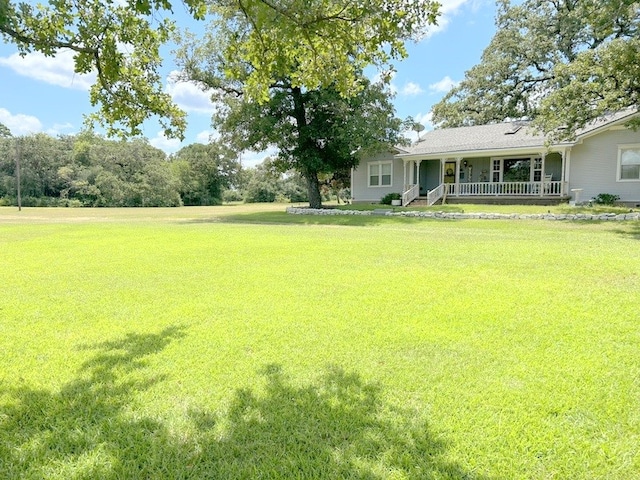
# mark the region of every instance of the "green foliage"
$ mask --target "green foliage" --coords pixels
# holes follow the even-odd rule
[[[381,204],[391,205],[393,199],[394,200],[400,200],[402,197],[401,193],[394,192],[390,193],[389,193],[382,197],[380,201]]]
[[[279,153],[274,163],[281,172],[296,171],[306,180],[310,206],[321,207],[320,176],[348,170],[359,163],[359,157],[402,142],[401,130],[402,122],[394,116],[394,109],[384,82],[373,84],[359,72],[355,84],[357,88],[353,96],[345,97],[336,83],[313,89],[300,88],[296,78],[284,75],[275,79],[262,103],[255,102],[251,94],[251,75],[258,67],[248,62],[242,62],[243,74],[238,70],[230,75],[229,70],[235,60],[219,55],[220,46],[233,44],[233,39],[252,31],[252,27],[244,23],[233,24],[235,28],[226,26],[222,35],[220,23],[214,23],[213,28],[202,41],[191,39],[185,42],[179,56],[189,79],[214,90],[213,99],[218,105],[213,120],[224,141],[238,150],[263,150],[275,146]]]
[[[367,2],[354,2],[350,0],[295,0],[286,2],[225,0],[188,0],[183,2],[192,16],[202,20],[208,12],[220,20],[220,33],[242,24],[243,29],[216,52],[225,59],[227,72],[232,78],[244,77],[244,64],[253,64],[254,68],[246,78],[247,95],[256,101],[264,101],[273,82],[284,76],[290,78],[296,86],[314,89],[332,83],[342,94],[353,95],[357,89],[356,76],[368,64],[385,65],[406,55],[404,42],[413,35],[419,35],[427,24],[435,23],[439,5],[433,1],[393,0],[371,0]],[[0,4],[0,33],[4,39],[15,43],[23,54],[36,50],[50,56],[62,49],[71,49],[74,53],[75,71],[79,73],[97,72],[97,79],[90,92],[91,103],[99,108],[88,119],[106,126],[109,133],[133,136],[141,134],[141,125],[147,118],[158,117],[166,136],[182,138],[186,127],[184,111],[179,110],[165,91],[159,70],[163,60],[159,50],[175,33],[175,24],[169,16],[173,8],[184,8],[180,3],[167,0],[85,1],[50,0],[48,5],[2,0]]]
[[[7,138],[12,136],[12,135],[8,127],[7,128],[4,124],[0,123],[0,138]]]
[[[212,158],[213,167],[204,161],[193,160],[187,153],[181,153],[175,161],[167,161],[165,153],[148,144],[146,140],[112,141],[87,133],[77,135],[55,138],[42,134],[0,140],[0,197],[16,199],[15,156],[20,151],[22,202],[23,206],[177,206],[183,203],[181,195],[188,201],[192,200],[194,195],[199,194],[198,200],[203,204],[219,202],[221,188],[231,186],[233,178],[238,174],[240,166],[230,153]],[[204,150],[218,151],[215,147],[199,146],[184,152]],[[188,178],[191,189],[184,187]]]
[[[237,186],[241,166],[237,155],[229,149],[218,143],[211,143],[207,145],[195,144],[184,147],[172,157],[172,168],[178,179],[178,188],[182,201],[186,205],[215,205],[221,202],[223,189],[228,189]]]
[[[246,171],[248,179],[242,189],[242,198],[247,203],[297,202],[305,201],[306,198],[302,181],[299,175],[290,172],[284,176],[277,168],[276,164],[273,159],[267,158],[260,164],[254,168]]]
[[[594,203],[598,204],[599,205],[615,205],[620,199],[619,195],[610,194],[606,193],[599,193],[594,199]]]
[[[628,107],[637,108],[640,103],[640,61],[640,42],[637,37],[640,15],[637,2],[622,0],[561,0],[527,0],[513,4],[508,0],[500,0],[496,22],[497,32],[484,52],[480,63],[466,72],[464,80],[433,107],[434,121],[443,127],[482,124],[516,118],[534,118],[537,126],[546,132],[553,132],[557,138],[569,137],[579,128],[608,111],[615,111]]]

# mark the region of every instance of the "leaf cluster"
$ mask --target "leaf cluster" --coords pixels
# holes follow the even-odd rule
[[[564,125],[563,135],[570,136],[579,128],[608,110],[638,106],[638,29],[640,22],[640,2],[627,0],[527,0],[513,5],[509,0],[499,0],[496,22],[497,32],[484,52],[480,63],[467,72],[463,81],[446,95],[433,109],[434,121],[444,127],[484,124],[518,118],[531,118],[542,131],[551,132]]]
[[[191,15],[201,21],[207,13],[215,19],[220,33],[230,33],[224,45],[219,45],[219,53],[225,61],[225,73],[228,78],[241,79],[245,83],[244,94],[256,101],[264,102],[268,99],[270,85],[285,76],[295,86],[313,89],[331,84],[343,95],[352,95],[358,87],[357,74],[367,64],[379,65],[406,55],[404,41],[423,30],[426,25],[436,22],[439,5],[431,0],[239,0],[183,0]],[[91,89],[90,100],[99,109],[87,119],[106,126],[109,134],[139,135],[142,122],[151,117],[158,117],[167,137],[182,138],[186,125],[185,115],[165,91],[159,71],[162,61],[159,48],[174,35],[175,24],[170,18],[175,2],[168,0],[49,0],[47,5],[0,0],[0,33],[4,39],[16,44],[23,55],[35,50],[52,56],[62,49],[74,50],[75,70],[79,73],[97,72],[97,80]],[[245,79],[247,62],[253,66]]]

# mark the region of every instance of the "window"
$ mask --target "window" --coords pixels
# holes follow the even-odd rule
[[[618,162],[618,167],[619,171],[618,180],[623,181],[635,180],[636,181],[640,180],[640,144],[636,145],[622,145],[619,147]]]
[[[369,168],[369,187],[377,187],[392,186],[392,162],[373,162],[368,164]]]

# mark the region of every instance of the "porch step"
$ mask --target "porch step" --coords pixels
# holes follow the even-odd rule
[[[413,206],[427,206],[427,198],[423,196],[417,198],[408,204],[408,205]],[[434,205],[437,205],[442,204],[442,199],[437,200]]]

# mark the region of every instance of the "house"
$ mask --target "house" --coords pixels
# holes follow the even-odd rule
[[[378,202],[386,194],[395,192],[403,194],[402,204],[407,205],[419,198],[429,206],[445,196],[447,201],[523,203],[558,203],[562,201],[587,201],[602,193],[618,195],[621,202],[631,205],[640,205],[640,133],[624,126],[628,120],[639,115],[637,111],[626,110],[602,118],[577,132],[575,140],[550,144],[544,136],[536,133],[524,122],[513,122],[435,130],[425,133],[417,143],[363,160],[358,167],[352,170],[351,189],[354,202]]]

